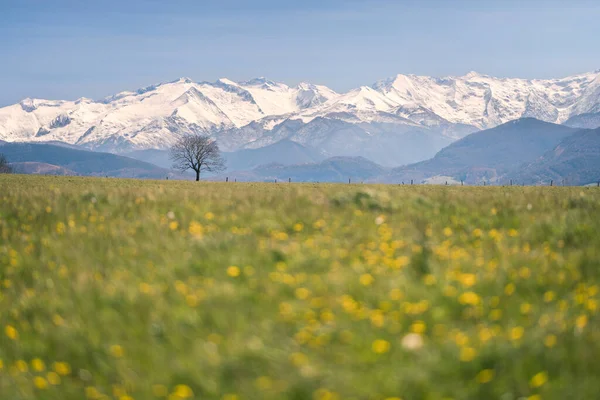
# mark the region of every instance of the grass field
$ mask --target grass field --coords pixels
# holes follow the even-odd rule
[[[223,399],[407,400],[418,399],[598,399],[600,392],[600,188],[542,187],[477,187],[206,183],[0,175],[0,399]]]

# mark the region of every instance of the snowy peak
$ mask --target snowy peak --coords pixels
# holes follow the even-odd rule
[[[530,80],[514,78],[495,78],[472,71],[461,77],[448,77],[438,78],[410,75],[400,75],[374,83],[373,88],[399,105],[414,104],[429,110],[440,117],[450,122],[471,125],[481,128],[488,128],[524,116],[529,116],[550,122],[561,123],[576,113],[590,112],[600,100],[595,94],[595,82],[599,79],[600,73],[587,73],[559,79],[537,80]]]
[[[218,137],[223,130],[245,132],[235,143],[254,140],[272,131],[277,124],[284,124],[287,130],[296,129],[312,121],[333,126],[339,122],[354,124],[384,123],[399,127],[442,128],[451,131],[457,127],[469,129],[493,127],[519,118],[528,117],[554,123],[562,123],[573,117],[600,112],[600,70],[557,79],[535,79],[497,78],[472,71],[462,76],[435,77],[399,74],[369,86],[362,86],[341,94],[325,86],[304,82],[291,86],[261,77],[239,82],[224,78],[211,82],[198,82],[186,77],[115,94],[99,101],[82,98],[75,101],[48,100],[27,98],[16,104],[0,109],[0,140],[17,141],[56,140],[110,150],[129,148],[164,148],[182,134],[201,133]]]

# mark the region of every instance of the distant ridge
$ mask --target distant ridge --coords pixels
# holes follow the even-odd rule
[[[427,179],[438,176],[445,176],[468,183],[499,182],[510,178],[505,174],[518,168],[525,163],[534,161],[548,151],[552,149],[564,139],[578,130],[576,129],[541,121],[531,118],[525,118],[509,122],[494,128],[474,133],[460,140],[453,143],[439,152],[432,159],[392,170],[388,176],[379,179],[385,182],[397,182],[414,180],[419,183]]]
[[[10,163],[15,165],[16,172],[61,175],[76,175],[145,178],[165,179],[171,172],[148,163],[133,159],[108,153],[104,153],[79,150],[68,147],[48,144],[26,143],[0,143],[0,153],[4,154]]]

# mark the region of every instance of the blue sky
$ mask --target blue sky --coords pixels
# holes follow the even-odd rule
[[[80,97],[100,98],[122,90],[132,89],[185,76],[198,81],[227,77],[236,81],[262,76],[291,84],[306,81],[323,84],[342,91],[400,73],[442,76],[464,74],[472,70],[496,76],[551,78],[600,69],[600,2],[584,0],[409,0],[405,1],[363,0],[299,0],[295,1],[249,0],[118,0],[93,1],[81,0],[0,0],[0,106],[14,103],[26,97],[73,99]]]

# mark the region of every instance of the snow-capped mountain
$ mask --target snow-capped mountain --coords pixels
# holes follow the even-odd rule
[[[531,117],[548,122],[562,123],[574,115],[592,112],[600,107],[600,71],[582,74],[559,79],[541,80],[531,80],[508,78],[496,78],[471,72],[461,77],[436,78],[410,75],[401,75],[385,80],[377,82],[373,87],[388,98],[404,107],[409,106],[425,109],[450,122],[472,125],[482,129],[493,127],[508,121],[524,117]]]
[[[302,83],[293,87],[261,78],[242,82],[220,79],[215,82],[195,82],[187,78],[120,93],[98,101],[82,98],[75,101],[28,99],[0,109],[0,141],[60,141],[93,149],[102,149],[117,152],[140,149],[167,148],[180,134],[201,133],[215,137],[226,151],[234,151],[243,148],[260,148],[286,138],[333,155],[365,155],[385,164],[398,164],[417,160],[399,157],[400,153],[418,154],[417,159],[431,155],[442,146],[476,130],[488,128],[523,117],[531,117],[548,122],[562,123],[579,115],[600,113],[600,70],[559,79],[535,80],[491,77],[472,72],[464,76],[439,78],[409,75],[400,75],[340,94],[324,86]]]
[[[76,101],[53,101],[34,99],[26,99],[17,104],[0,109],[0,140],[13,141],[62,141],[94,148],[101,147],[118,150],[121,146],[140,149],[166,147],[179,135],[195,132],[211,134],[225,129],[238,128],[267,117],[297,113],[305,109],[320,105],[339,95],[326,87],[304,83],[294,87],[260,78],[246,82],[236,83],[227,79],[221,79],[213,83],[206,82],[196,83],[186,77],[176,81],[151,86],[132,92],[122,92],[99,101],[94,101],[83,98]]]

